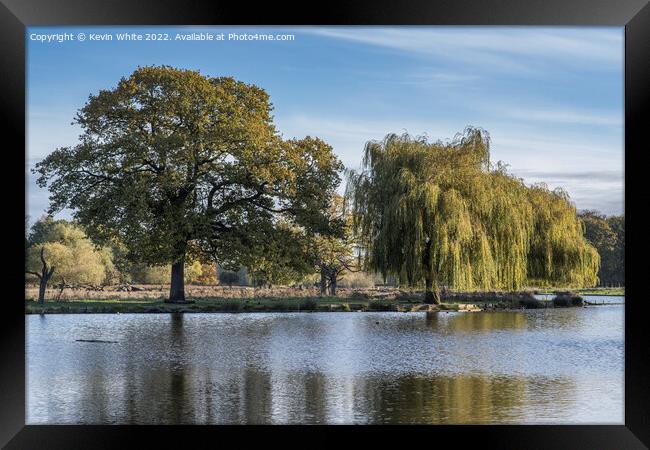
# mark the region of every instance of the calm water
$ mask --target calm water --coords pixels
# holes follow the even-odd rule
[[[622,304],[583,308],[531,310],[523,312],[449,313],[314,313],[63,315],[27,315],[27,423],[55,423],[116,424],[333,423],[623,423],[624,311]],[[108,340],[118,343],[76,342],[77,338]]]

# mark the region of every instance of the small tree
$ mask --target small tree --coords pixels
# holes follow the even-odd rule
[[[29,275],[34,275],[38,272],[39,284],[42,288],[49,281],[57,281],[62,283],[99,285],[110,281],[114,275],[114,267],[112,263],[112,254],[110,248],[98,248],[88,239],[83,231],[78,225],[62,220],[57,220],[47,217],[36,222],[33,226],[28,238],[28,246],[26,258],[26,270]],[[43,269],[46,265],[57,269],[47,277],[43,277]]]
[[[320,275],[320,296],[326,295],[328,290],[331,296],[336,296],[339,278],[346,272],[358,272],[354,255],[354,244],[351,231],[352,219],[348,211],[345,198],[339,195],[334,195],[328,211],[328,217],[331,229],[329,234],[317,234],[311,240],[311,249],[316,268]]]

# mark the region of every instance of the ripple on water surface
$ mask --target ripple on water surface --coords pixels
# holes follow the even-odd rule
[[[27,315],[27,423],[623,423],[623,306],[614,305],[598,307],[475,313],[315,313],[59,315]],[[81,342],[77,339],[116,341],[116,343]]]

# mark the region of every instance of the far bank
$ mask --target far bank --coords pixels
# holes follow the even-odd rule
[[[103,298],[99,296],[87,298],[80,297],[48,300],[43,305],[28,297],[25,303],[26,314],[48,314],[119,313],[156,313],[273,312],[353,312],[376,311],[411,312],[424,311],[430,312],[443,311],[453,311],[470,312],[511,309],[527,309],[590,306],[603,303],[601,301],[584,301],[583,296],[573,293],[565,292],[558,295],[537,294],[531,291],[513,292],[446,292],[440,305],[430,305],[423,302],[424,293],[387,289],[358,290],[336,297],[324,297],[313,295],[287,295],[293,292],[273,292],[276,296],[269,296],[267,291],[257,292],[268,295],[244,296],[249,292],[226,289],[231,296],[194,297],[187,304],[176,304],[166,303],[163,295],[156,297],[149,297],[127,294],[143,294],[143,291],[125,292],[118,296]]]

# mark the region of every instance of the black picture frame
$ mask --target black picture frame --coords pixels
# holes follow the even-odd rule
[[[10,256],[5,281],[11,288],[4,298],[0,345],[2,356],[0,372],[0,444],[10,448],[113,448],[134,443],[136,438],[148,438],[146,448],[184,446],[189,436],[203,448],[224,445],[226,436],[236,435],[240,446],[253,439],[291,438],[282,444],[331,444],[343,433],[403,444],[422,439],[430,445],[442,445],[441,437],[457,443],[472,438],[483,447],[514,448],[596,448],[619,449],[646,448],[650,443],[650,412],[646,306],[640,294],[639,267],[632,263],[633,258],[645,250],[639,241],[640,227],[632,219],[636,174],[642,167],[635,161],[647,146],[645,126],[650,106],[650,6],[647,0],[481,0],[436,1],[414,0],[406,2],[375,1],[335,2],[281,6],[274,2],[256,4],[217,1],[125,0],[0,0],[0,105],[5,133],[2,156],[14,158],[16,166],[25,162],[25,27],[34,25],[199,25],[242,24],[265,25],[402,25],[601,25],[625,27],[625,214],[627,232],[626,261],[625,348],[625,425],[617,426],[450,426],[368,427],[293,426],[289,427],[177,426],[25,426],[25,393],[24,276],[15,259],[25,255],[18,236],[24,233],[24,200],[15,184],[26,182],[25,174],[6,163],[3,184],[4,199],[15,201],[15,209],[10,208],[5,226],[17,238],[5,240],[15,246],[4,251]],[[639,193],[642,202],[647,194]]]

